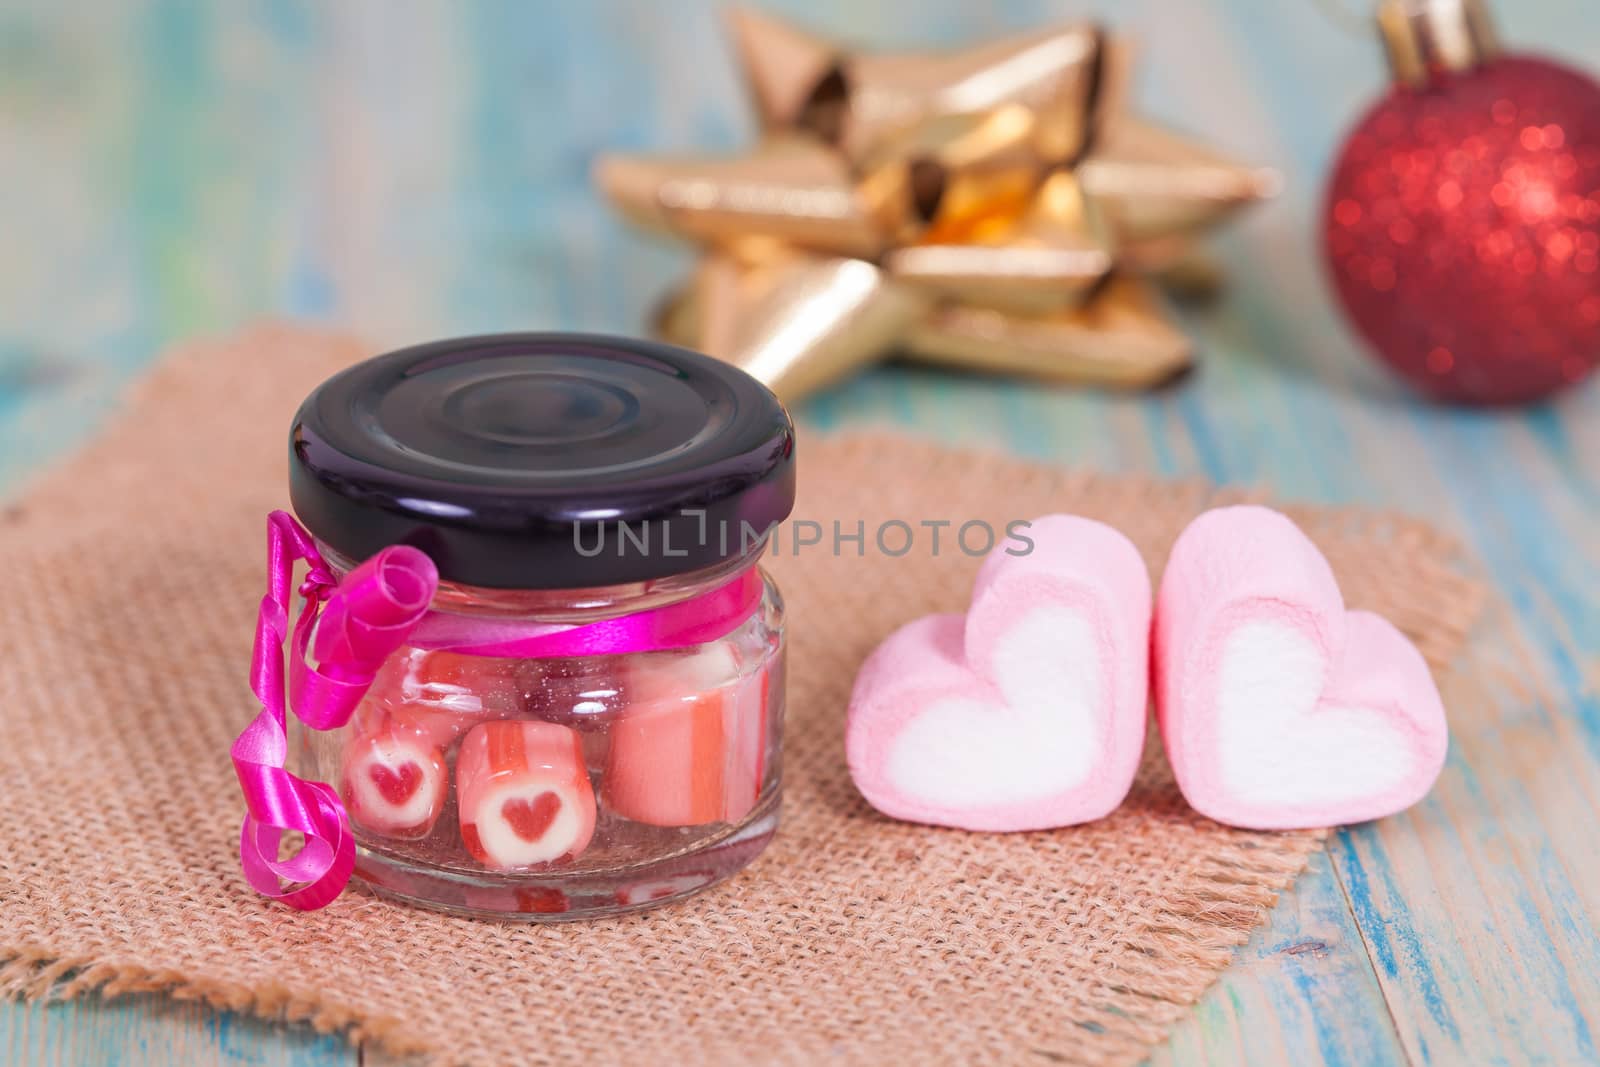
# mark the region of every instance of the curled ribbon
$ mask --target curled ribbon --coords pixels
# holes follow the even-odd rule
[[[247,808],[239,846],[245,879],[260,893],[305,911],[323,907],[340,894],[354,869],[354,841],[342,803],[330,785],[301,779],[286,770],[288,709],[313,730],[337,729],[347,723],[387,658],[404,644],[480,656],[532,658],[601,655],[685,648],[720,638],[741,626],[760,606],[764,584],[754,565],[700,595],[622,616],[582,624],[545,624],[461,616],[427,610],[440,581],[436,567],[423,552],[408,546],[387,547],[336,581],[308,533],[288,512],[274,511],[268,519],[268,591],[261,601],[252,656],[251,687],[263,709],[232,745],[231,754]],[[294,565],[304,559],[310,570],[298,590],[305,602],[293,630],[286,689],[283,650],[288,637],[289,604]],[[289,860],[277,859],[282,835],[292,830],[304,835],[304,847]]]
[[[305,911],[322,907],[341,893],[354,867],[354,844],[344,809],[335,791],[325,783],[306,781],[286,771],[288,706],[313,729],[333,729],[347,722],[386,657],[397,649],[422,618],[438,584],[437,568],[425,554],[409,546],[392,546],[370,558],[337,583],[308,534],[287,512],[274,511],[268,519],[268,591],[261,601],[252,654],[251,687],[263,709],[232,745],[231,755],[247,808],[239,847],[245,877],[258,892]],[[305,602],[294,628],[286,703],[283,648],[288,637],[289,600],[294,564],[303,559],[310,567],[299,591]],[[304,847],[287,861],[278,858],[282,835],[292,830],[304,834]],[[317,664],[311,667],[306,653],[314,652]]]

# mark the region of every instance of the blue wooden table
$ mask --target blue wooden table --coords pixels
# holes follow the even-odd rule
[[[1600,383],[1522,413],[1447,410],[1418,403],[1361,356],[1328,301],[1313,243],[1320,182],[1340,132],[1384,81],[1376,40],[1341,28],[1312,0],[862,3],[858,0],[787,0],[777,8],[843,34],[891,45],[950,43],[1098,11],[1141,42],[1137,89],[1144,111],[1285,173],[1286,192],[1217,241],[1233,283],[1221,304],[1188,315],[1205,360],[1200,373],[1154,396],[1111,396],[889,366],[805,404],[797,414],[819,427],[886,422],[1065,462],[1265,486],[1283,497],[1401,507],[1455,532],[1479,558],[1503,606],[1498,659],[1436,793],[1411,814],[1337,835],[1157,1059],[1163,1063],[1594,1063],[1600,1008]],[[0,15],[0,485],[9,491],[94,428],[118,393],[168,342],[279,314],[322,320],[391,344],[453,333],[559,326],[629,332],[685,256],[632,234],[593,195],[586,172],[601,149],[733,147],[751,132],[711,4],[654,2],[421,4],[385,2],[78,5],[2,0]],[[0,1004],[0,1062],[355,1063],[343,1040],[153,998],[43,1006]],[[1505,38],[1593,67],[1600,63],[1600,23],[1591,0],[1499,3]]]

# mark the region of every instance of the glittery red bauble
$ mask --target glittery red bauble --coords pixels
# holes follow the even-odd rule
[[[1338,160],[1326,201],[1325,244],[1330,271],[1349,317],[1384,360],[1427,392],[1441,398],[1474,403],[1529,402],[1583,379],[1600,361],[1600,85],[1578,73],[1540,59],[1504,57],[1458,74],[1441,74],[1429,88],[1395,88],[1355,126]]]

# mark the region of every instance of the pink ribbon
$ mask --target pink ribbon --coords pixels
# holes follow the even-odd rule
[[[387,658],[403,644],[480,656],[529,658],[600,655],[682,648],[714,640],[740,627],[760,606],[763,580],[753,566],[704,594],[649,610],[586,624],[558,625],[464,617],[427,611],[439,581],[436,565],[422,552],[409,546],[391,546],[374,555],[336,582],[307,531],[288,513],[276,510],[268,518],[268,591],[261,601],[252,656],[251,687],[263,709],[232,745],[231,755],[247,808],[240,840],[241,865],[247,881],[260,893],[302,910],[320,909],[340,894],[354,869],[355,849],[347,817],[336,791],[325,783],[302,780],[286,770],[288,709],[314,730],[336,729],[346,724]],[[294,565],[304,559],[310,570],[298,590],[305,602],[294,627],[286,690],[283,649],[288,638],[289,599]],[[293,858],[278,860],[282,835],[293,830],[303,834],[305,844]]]
[[[284,769],[287,755],[286,708],[315,729],[333,729],[347,722],[387,656],[400,646],[425,613],[439,580],[435,566],[423,552],[406,546],[390,546],[356,568],[337,584],[308,533],[287,512],[275,511],[268,519],[268,591],[261,601],[252,655],[251,687],[263,709],[232,745],[231,755],[247,808],[240,840],[241,865],[247,880],[258,892],[304,910],[323,907],[341,892],[354,867],[354,845],[342,803],[328,784],[303,780]],[[307,560],[309,571],[299,590],[305,601],[294,629],[286,703],[283,648],[288,635],[290,586],[296,561]],[[303,833],[304,847],[289,860],[278,859],[282,834],[292,831]],[[315,651],[317,666],[308,664],[307,651]]]
[[[760,573],[750,566],[728,581],[702,595],[641,612],[585,624],[538,624],[436,613],[428,615],[410,636],[409,644],[426,649],[447,649],[461,654],[500,658],[553,658],[650,651],[687,647],[718,639],[742,624],[758,608],[763,592]]]

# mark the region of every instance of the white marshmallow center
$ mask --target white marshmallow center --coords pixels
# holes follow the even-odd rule
[[[1233,795],[1249,803],[1277,806],[1322,804],[1381,793],[1405,781],[1415,761],[1384,714],[1370,708],[1318,703],[1326,672],[1323,654],[1301,630],[1276,621],[1254,621],[1240,624],[1224,642],[1217,692],[1217,734],[1221,782]]]
[[[1109,690],[1091,619],[1082,609],[1048,604],[1024,614],[995,645],[993,672],[1004,706],[957,698],[939,701],[911,720],[896,739],[885,769],[894,788],[921,802],[947,807],[977,807],[1030,802],[1057,796],[1082,784],[1100,755],[1100,722]]]

